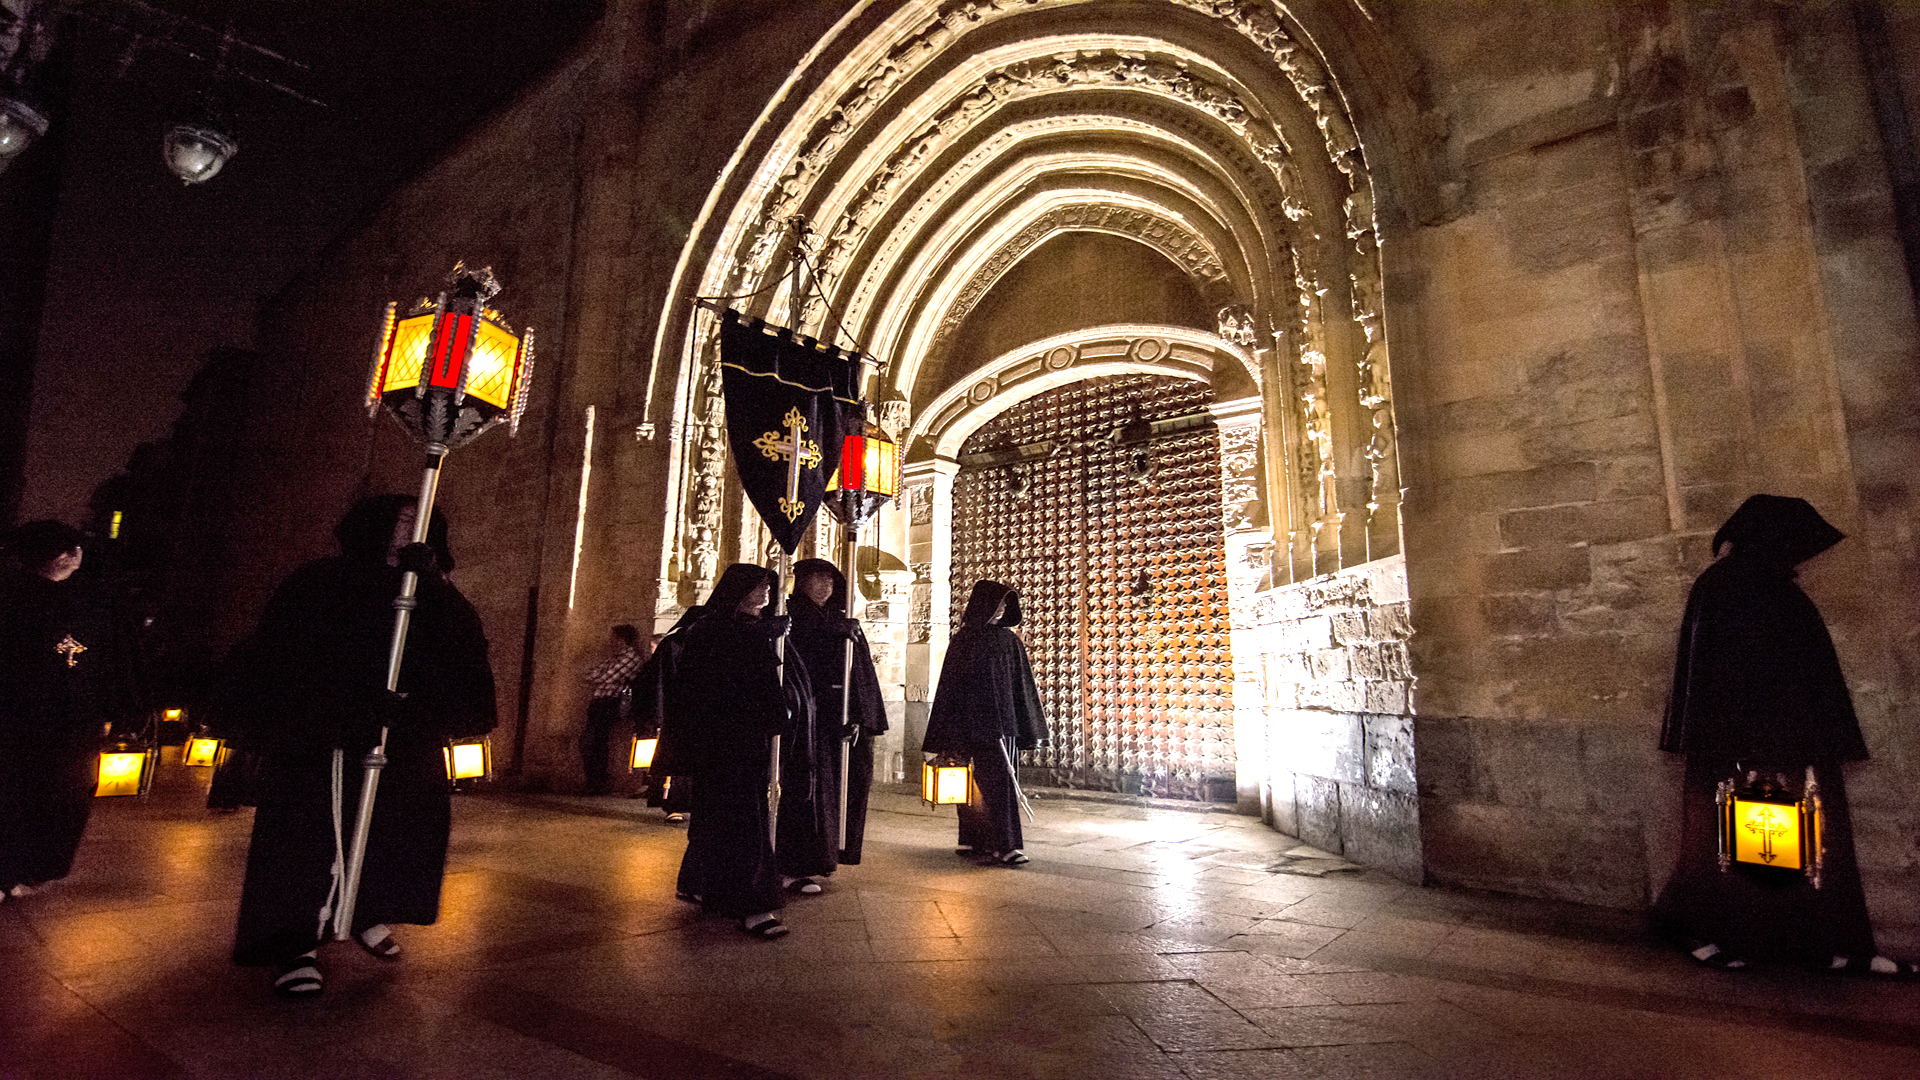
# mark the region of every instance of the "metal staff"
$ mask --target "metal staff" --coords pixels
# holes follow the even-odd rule
[[[390,729],[383,725],[378,742],[363,758],[363,780],[356,818],[341,888],[341,899],[334,916],[334,940],[344,940],[349,936],[359,888],[375,799],[381,772],[387,762],[385,751]],[[417,604],[418,575],[412,571],[403,572],[400,593],[393,602],[396,613],[390,645],[386,689],[389,693],[397,691],[411,615]],[[426,542],[442,464],[448,449],[444,444],[431,443],[426,446],[427,455],[417,502],[412,544]],[[334,748],[336,763],[344,763],[344,749]]]
[[[1017,772],[1007,747],[1006,739],[1001,739],[996,742],[1002,752],[1003,760],[1007,765],[1013,788],[1019,803],[1026,814],[1029,822],[1034,821],[1034,812],[1018,780]]]
[[[843,650],[842,707],[840,753],[838,840],[837,852],[844,852],[847,847],[851,751],[854,736],[850,729],[850,704],[852,693],[852,675],[855,649],[850,626]],[[847,539],[843,549],[843,577],[846,582],[847,601],[846,617],[851,623],[854,600],[854,576],[856,569],[859,519],[855,518],[846,523]]]
[[[768,788],[767,795],[769,810],[768,836],[770,846],[777,846],[777,822],[782,790],[782,736],[776,732],[771,738],[768,771]],[[801,433],[803,421],[796,418],[788,427],[789,466],[787,484],[787,500],[790,505],[797,505],[801,502],[799,489],[803,448]],[[786,634],[784,630],[775,645],[781,684],[785,688],[785,658]],[[776,586],[773,597],[775,618],[785,613],[785,590]],[[779,558],[784,578],[790,577],[794,557],[781,546]]]

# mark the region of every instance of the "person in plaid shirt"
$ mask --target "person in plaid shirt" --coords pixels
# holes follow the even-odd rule
[[[604,794],[608,789],[608,753],[612,728],[624,717],[631,692],[631,681],[647,658],[639,646],[639,638],[636,628],[628,623],[612,627],[613,656],[589,669],[585,677],[592,694],[580,743],[587,784],[586,793],[592,795]]]

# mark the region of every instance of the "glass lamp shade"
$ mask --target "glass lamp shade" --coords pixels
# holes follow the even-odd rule
[[[852,434],[845,437],[839,470],[828,480],[827,491],[857,492],[887,499],[897,497],[900,486],[900,468],[897,445],[876,426],[869,424],[861,434]]]
[[[238,144],[229,136],[211,127],[196,124],[180,123],[170,128],[163,141],[164,157],[168,168],[186,184],[202,183],[213,178],[238,151]]]
[[[497,423],[507,423],[513,435],[524,412],[533,363],[533,330],[517,335],[485,302],[498,288],[486,270],[475,276],[456,266],[453,294],[420,303],[402,319],[395,304],[388,304],[366,400],[370,416],[383,405],[423,441],[458,447]]]
[[[223,743],[220,739],[204,736],[196,736],[188,739],[183,749],[182,755],[184,765],[191,767],[212,767],[218,765],[222,756]]]
[[[154,754],[151,750],[122,744],[100,754],[95,797],[113,797],[145,794],[151,782]]]
[[[449,780],[456,780],[485,778],[490,772],[490,757],[488,745],[484,740],[463,742],[456,742],[442,749],[446,759]]]
[[[644,738],[636,737],[633,741],[630,763],[630,768],[634,770],[650,768],[657,748],[658,738]]]
[[[1736,797],[1730,799],[1729,828],[1733,861],[1799,871],[1804,865],[1804,806],[1800,801],[1780,802]]]
[[[922,800],[931,806],[965,804],[967,800],[970,783],[970,766],[934,760],[923,762],[922,791]]]
[[[0,96],[0,167],[23,152],[49,129],[48,118],[29,104],[14,97]]]

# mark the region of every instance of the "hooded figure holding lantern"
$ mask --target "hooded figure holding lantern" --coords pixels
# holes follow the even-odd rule
[[[972,775],[968,803],[959,807],[959,845],[983,861],[1015,866],[1027,863],[1019,817],[1021,797],[1014,765],[1016,751],[1034,748],[1047,740],[1048,732],[1030,662],[1022,640],[1010,628],[1022,621],[1017,592],[1005,584],[985,579],[974,584],[960,627],[950,640],[922,744],[925,753],[972,761]]]

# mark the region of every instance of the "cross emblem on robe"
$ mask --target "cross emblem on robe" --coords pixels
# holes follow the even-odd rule
[[[78,642],[71,634],[67,634],[60,642],[55,645],[55,651],[65,655],[68,668],[74,667],[77,663],[78,654],[87,651],[87,647]]]
[[[809,421],[797,408],[791,408],[783,419],[788,438],[781,440],[782,431],[767,431],[754,440],[754,445],[768,459],[774,461],[786,460],[791,462],[797,445],[801,463],[809,468],[817,468],[823,462],[818,442],[805,439],[802,434],[809,428]],[[796,520],[805,509],[804,500],[783,497],[779,501],[779,510],[790,520]]]
[[[1760,839],[1759,855],[1764,862],[1770,863],[1779,856],[1774,849],[1774,837],[1793,831],[1793,827],[1779,819],[1784,811],[1769,807],[1760,809],[1749,816],[1745,824],[1748,831],[1759,835]]]

